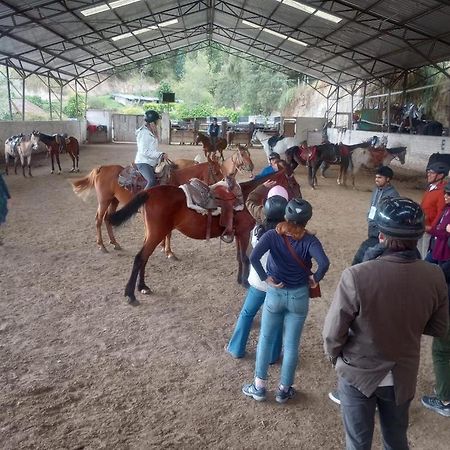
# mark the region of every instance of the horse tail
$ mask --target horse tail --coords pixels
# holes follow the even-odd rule
[[[133,197],[133,199],[129,202],[122,208],[114,213],[108,216],[108,220],[113,226],[117,226],[121,225],[139,211],[139,208],[148,201],[149,193],[146,189]]]
[[[84,191],[92,189],[95,185],[95,181],[97,176],[101,169],[101,166],[94,169],[84,178],[72,181],[72,188],[75,194],[83,198],[83,199],[87,196],[87,192],[83,194]]]

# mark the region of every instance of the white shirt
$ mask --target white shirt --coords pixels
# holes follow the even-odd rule
[[[156,136],[144,125],[136,130],[137,152],[134,163],[140,164],[138,163],[148,164],[154,167],[157,165],[162,154],[163,153],[158,151],[158,140]]]
[[[261,280],[259,276],[251,264],[250,265],[250,270],[248,279],[248,283],[253,287],[261,291],[267,292],[267,286],[268,286],[266,282]],[[262,266],[266,269],[267,260],[269,255],[269,250],[260,259]],[[252,231],[252,239],[251,243],[254,248],[258,241],[254,233],[256,227]]]

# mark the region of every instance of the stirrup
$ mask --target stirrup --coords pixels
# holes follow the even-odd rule
[[[234,239],[234,233],[230,234],[222,234],[220,237],[221,240],[226,243],[232,243]]]

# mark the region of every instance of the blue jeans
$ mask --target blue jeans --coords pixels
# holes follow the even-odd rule
[[[344,379],[340,377],[338,381],[338,389],[341,402],[341,410],[346,436],[346,450],[370,450],[372,446],[376,405],[378,407],[384,450],[408,450],[407,434],[410,400],[400,405],[396,405],[394,386],[378,387],[369,399]]]
[[[264,302],[267,293],[252,286],[249,288],[237,321],[235,327],[233,334],[228,344],[227,350],[235,357],[239,358],[243,357],[253,321],[255,316]],[[271,344],[269,360],[270,364],[276,362],[280,356],[282,340],[282,330],[279,330]]]
[[[142,163],[136,163],[136,165],[139,171],[146,180],[147,182],[145,189],[147,189],[151,187],[156,185],[157,183],[156,177],[154,169],[150,164]]]
[[[295,372],[298,360],[298,352],[302,330],[308,313],[309,303],[309,287],[306,285],[301,287],[292,289],[280,289],[269,286],[263,308],[260,335],[257,349],[255,375],[257,377],[266,380],[270,357],[271,344],[279,332],[283,330],[283,359],[281,369],[280,384],[287,387],[293,385]]]

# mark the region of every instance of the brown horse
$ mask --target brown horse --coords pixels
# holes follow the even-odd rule
[[[104,252],[108,252],[103,242],[101,228],[104,220],[110,241],[116,250],[122,249],[116,240],[111,226],[108,220],[108,216],[116,210],[119,203],[126,203],[130,201],[134,194],[120,186],[118,183],[118,176],[125,167],[118,165],[109,165],[95,168],[85,177],[78,180],[72,181],[73,189],[77,195],[82,196],[84,191],[95,188],[98,202],[98,206],[96,214],[96,222],[97,244],[99,249]],[[176,185],[182,184],[188,182],[190,178],[198,178],[210,185],[222,179],[221,167],[217,161],[211,161],[206,163],[197,164],[187,168],[173,171],[168,183]]]
[[[174,186],[158,186],[139,193],[134,197],[132,201],[109,217],[110,223],[114,225],[120,225],[137,212],[144,205],[145,238],[143,246],[134,259],[131,275],[125,289],[125,295],[131,305],[139,304],[135,294],[136,283],[139,275],[137,286],[140,292],[146,294],[151,293],[151,289],[145,284],[145,270],[146,264],[159,242],[173,230],[177,229],[186,236],[194,239],[205,240],[207,236],[208,222],[210,222],[209,237],[220,237],[225,229],[220,224],[220,218],[217,216],[209,217],[186,207],[186,198],[182,189]],[[249,261],[247,254],[251,230],[256,223],[246,208],[234,214],[234,229],[236,241],[238,268],[238,283],[247,286],[247,281],[249,270]],[[291,198],[301,196],[300,188],[292,174],[286,168],[275,173],[259,179],[241,183],[241,188],[245,201],[249,194],[256,186],[269,179],[274,180],[288,190]]]
[[[37,146],[39,142],[43,142],[48,148],[49,154],[51,158],[51,162],[52,168],[51,173],[54,173],[54,161],[55,159],[59,169],[59,174],[62,171],[60,163],[59,154],[67,151],[72,160],[72,168],[69,172],[79,172],[79,144],[77,139],[73,136],[67,137],[66,135],[58,134],[50,135],[42,133],[38,131],[32,131],[31,138],[34,146]]]
[[[214,150],[209,137],[205,134],[199,131],[195,139],[195,144],[197,145],[201,142],[203,146],[204,153],[207,158],[210,159],[211,155],[215,154],[217,150],[218,151],[223,162],[224,161],[223,150],[227,149],[227,140],[223,138],[218,137],[216,141],[216,149]]]

